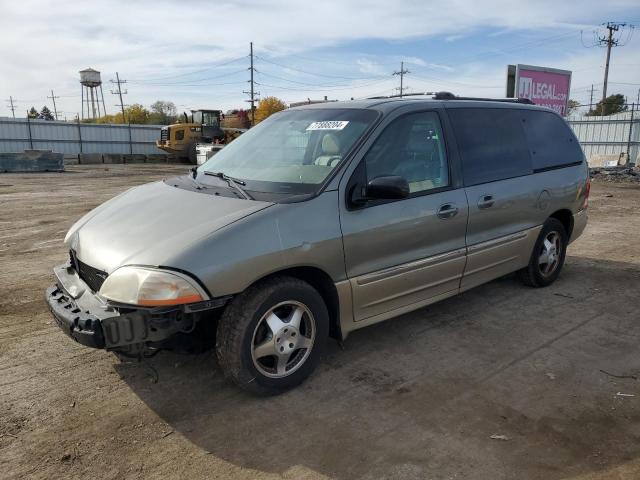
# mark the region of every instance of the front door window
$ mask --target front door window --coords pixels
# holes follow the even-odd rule
[[[449,185],[449,172],[442,130],[438,115],[434,112],[420,112],[403,116],[392,122],[377,139],[364,158],[367,175],[367,182],[377,177],[384,176],[402,176],[409,184],[411,193],[419,193]]]

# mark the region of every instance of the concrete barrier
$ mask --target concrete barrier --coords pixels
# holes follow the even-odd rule
[[[103,164],[103,158],[102,154],[94,153],[80,153],[79,156],[79,164],[83,165],[88,164]]]
[[[0,153],[0,172],[60,172],[64,171],[64,163],[63,154],[44,150],[25,150],[24,152],[14,153]]]
[[[123,156],[122,154],[123,160],[124,164],[134,164],[145,163],[145,157],[147,157],[143,154],[124,154]]]
[[[607,167],[618,166],[620,159],[620,154],[607,154],[605,155],[601,154],[598,155],[594,155],[588,158],[588,164],[590,168]]]
[[[106,164],[120,164],[124,163],[122,154],[103,154],[103,162]]]
[[[146,163],[168,163],[169,159],[169,155],[159,154],[147,154],[146,157]]]
[[[64,164],[67,165],[75,165],[79,164],[79,155],[77,154],[65,154],[64,157]]]

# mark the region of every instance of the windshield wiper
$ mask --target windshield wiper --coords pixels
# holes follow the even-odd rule
[[[240,185],[247,185],[243,180],[234,178],[227,175],[223,172],[213,172],[204,170],[204,174],[208,176],[214,176],[226,181],[229,185],[237,190],[247,199],[253,200],[253,197],[246,192]]]

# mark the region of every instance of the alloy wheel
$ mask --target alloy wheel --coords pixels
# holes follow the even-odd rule
[[[273,378],[280,378],[290,375],[304,364],[311,352],[316,334],[315,318],[308,307],[299,302],[291,300],[279,303],[267,311],[258,322],[254,331],[251,344],[251,353],[254,366],[265,376]]]
[[[538,267],[540,272],[544,277],[548,277],[554,273],[558,267],[560,263],[562,240],[558,232],[554,231],[550,231],[546,236],[543,241],[540,254],[538,260]]]

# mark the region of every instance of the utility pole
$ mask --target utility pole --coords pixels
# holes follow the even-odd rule
[[[255,104],[255,97],[261,93],[255,91],[254,84],[254,74],[255,70],[254,66],[253,43],[254,42],[250,42],[250,66],[248,70],[250,71],[250,80],[248,81],[250,84],[250,91],[243,91],[243,93],[249,95],[250,99],[245,101],[251,103],[251,126],[254,126]]]
[[[590,97],[589,110],[594,110],[593,105],[593,99],[594,91],[597,91],[597,89],[594,89],[594,85],[592,83],[590,93]]]
[[[614,33],[625,27],[626,23],[620,23],[608,22],[605,27],[608,31],[607,35],[598,37],[598,44],[602,45],[606,45],[607,49],[605,71],[604,75],[603,94],[602,99],[605,100],[607,95],[608,78],[611,52],[612,47],[618,46],[620,43],[618,38],[614,38]]]
[[[126,89],[123,93],[121,85],[127,82],[126,80],[120,80],[118,71],[116,73],[116,81],[110,80],[110,82],[117,85],[117,90],[111,90],[111,93],[119,96],[121,110],[123,118],[123,123],[128,123],[125,117],[125,113],[123,99],[121,95],[129,93]]]
[[[56,106],[55,99],[60,98],[59,96],[55,96],[53,90],[51,90],[51,94],[50,98],[49,96],[46,97],[52,99],[54,111],[54,116],[57,121],[58,119],[58,115]]]
[[[10,96],[8,100],[9,104],[9,107],[12,112],[12,115],[15,120],[15,109],[14,100],[12,96]]]
[[[401,67],[400,71],[393,72],[392,76],[393,75],[400,75],[400,79],[399,96],[402,97],[405,89],[409,87],[403,87],[403,78],[405,74],[412,73],[408,70],[404,70],[404,62],[401,62]]]

